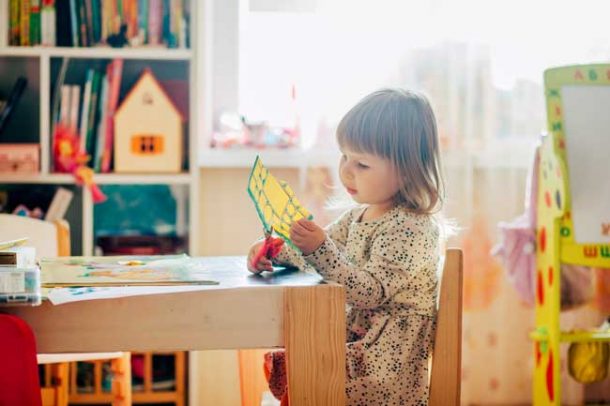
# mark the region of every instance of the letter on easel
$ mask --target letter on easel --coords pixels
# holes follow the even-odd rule
[[[589,245],[585,245],[583,248],[583,252],[585,257],[597,257],[597,246]]]

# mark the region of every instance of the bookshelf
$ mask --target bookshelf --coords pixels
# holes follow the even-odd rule
[[[9,46],[10,0],[0,0],[0,95],[6,96],[18,76],[25,76],[29,82],[8,125],[0,136],[0,142],[23,143],[38,143],[40,154],[39,170],[35,173],[0,173],[0,193],[5,192],[20,196],[22,190],[41,190],[41,196],[49,196],[60,186],[75,191],[66,219],[71,223],[72,237],[72,254],[77,255],[95,255],[98,236],[96,229],[100,214],[109,212],[97,210],[88,190],[77,184],[71,174],[53,172],[53,105],[59,71],[64,60],[70,60],[64,82],[83,85],[86,71],[91,67],[102,69],[110,61],[122,59],[123,67],[119,105],[146,66],[150,68],[163,86],[178,81],[186,82],[188,91],[186,100],[181,102],[186,106],[188,119],[183,127],[184,149],[182,170],[178,173],[102,173],[94,173],[93,180],[102,188],[140,188],[160,186],[167,187],[176,198],[176,208],[174,233],[186,242],[185,250],[194,256],[199,243],[199,168],[197,148],[202,119],[199,95],[203,94],[200,88],[203,81],[199,74],[202,70],[201,57],[196,50],[202,48],[198,41],[199,21],[203,22],[204,3],[192,0],[184,0],[185,10],[189,15],[186,47],[166,48],[160,45],[118,48],[98,45],[86,47],[44,46]],[[169,402],[182,405],[186,397],[187,364],[185,353],[161,354],[147,353],[143,355],[146,360],[144,392],[134,392],[134,403],[150,403]],[[157,358],[174,356],[176,384],[172,391],[154,389],[151,368]],[[91,404],[108,401],[107,393],[97,397],[84,393],[76,395],[78,402]],[[144,0],[148,4],[153,4],[156,0]],[[99,371],[102,364],[95,367]]]

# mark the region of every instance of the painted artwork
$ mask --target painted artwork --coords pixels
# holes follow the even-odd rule
[[[218,284],[209,278],[209,271],[199,265],[198,262],[185,255],[165,256],[118,256],[96,257],[65,257],[46,259],[42,259],[40,263],[43,287],[76,287],[99,286],[155,286],[178,285],[201,285]]]
[[[248,185],[248,193],[253,201],[258,214],[263,224],[264,229],[268,231],[272,229],[287,242],[290,243],[289,230],[292,223],[302,218],[307,218],[311,220],[312,216],[308,210],[304,208],[296,197],[294,192],[287,183],[277,180],[262,163],[261,159],[257,156],[250,174]]]

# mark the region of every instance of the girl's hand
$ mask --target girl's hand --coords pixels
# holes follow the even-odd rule
[[[247,267],[250,272],[258,274],[263,271],[273,271],[272,261],[264,256],[265,255],[261,256],[257,263],[253,264],[252,262],[257,253],[259,252],[263,245],[265,241],[259,241],[251,246],[248,254],[247,261]]]
[[[324,241],[326,238],[326,233],[322,228],[312,221],[305,219],[301,219],[292,224],[290,231],[290,237],[295,246],[296,246],[301,250],[304,255],[308,255],[315,251]]]

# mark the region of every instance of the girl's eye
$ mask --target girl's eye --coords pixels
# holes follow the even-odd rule
[[[357,165],[359,168],[364,169],[368,169],[369,167],[369,166],[363,163],[359,162],[358,161]]]

